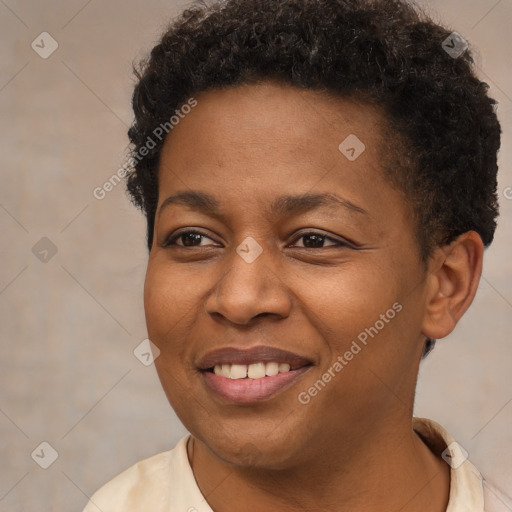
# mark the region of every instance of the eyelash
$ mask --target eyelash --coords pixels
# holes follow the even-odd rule
[[[354,248],[354,246],[348,242],[347,242],[330,237],[324,233],[316,231],[307,231],[309,232],[304,232],[294,239],[293,243],[295,243],[299,240],[309,235],[315,235],[323,238],[324,241],[334,242],[337,245],[331,245],[324,247],[313,248],[303,247],[299,247],[306,249],[325,249],[331,247],[349,247]],[[195,234],[205,238],[212,240],[209,236],[202,232],[197,230],[189,230],[187,231],[183,231],[171,236],[167,239],[166,239],[162,245],[163,248],[174,246],[184,248],[188,248],[205,247],[203,246],[185,246],[174,243],[183,236],[189,234]]]

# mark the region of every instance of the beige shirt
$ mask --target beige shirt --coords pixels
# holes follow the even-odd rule
[[[213,512],[198,487],[188,459],[186,445],[190,436],[186,436],[171,450],[151,457],[139,462],[123,472],[105,485],[93,495],[83,512]],[[484,480],[476,468],[465,457],[465,453],[461,450],[447,431],[437,423],[427,419],[413,418],[413,428],[436,455],[440,455],[451,464],[451,477],[449,503],[446,512],[512,512],[512,502]]]

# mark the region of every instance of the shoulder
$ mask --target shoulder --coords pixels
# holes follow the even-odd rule
[[[189,437],[183,437],[173,449],[142,460],[127,469],[100,488],[91,498],[83,512],[119,512],[128,510],[132,512],[145,511],[159,512],[161,510],[170,510],[171,502],[176,487],[184,493],[188,486],[195,484],[186,453],[186,444]]]
[[[476,512],[512,512],[512,501],[500,491],[486,480],[468,458],[468,454],[443,427],[434,421],[424,418],[415,418],[413,420],[413,427],[434,454],[442,458],[451,466],[450,476],[450,501],[447,511],[470,510]]]

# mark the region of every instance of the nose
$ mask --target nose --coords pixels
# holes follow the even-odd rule
[[[248,325],[258,317],[264,317],[286,318],[290,313],[292,301],[290,292],[278,270],[272,262],[272,256],[265,250],[256,260],[249,263],[234,251],[232,258],[226,261],[226,266],[207,299],[206,304],[207,312],[212,316],[223,319],[237,325]]]

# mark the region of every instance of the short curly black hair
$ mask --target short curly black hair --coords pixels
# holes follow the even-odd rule
[[[165,139],[155,128],[170,125],[169,120],[194,95],[208,90],[274,80],[294,87],[319,90],[379,106],[383,111],[400,152],[396,151],[385,167],[390,181],[401,188],[412,205],[417,221],[417,235],[422,258],[426,262],[434,247],[451,242],[459,235],[470,230],[477,231],[487,247],[492,242],[498,214],[497,194],[497,159],[501,130],[495,111],[496,102],[487,95],[488,85],[477,78],[470,49],[458,55],[448,51],[451,47],[463,49],[449,30],[435,23],[416,6],[405,0],[222,0],[210,5],[201,2],[187,9],[173,22],[149,56],[135,71],[138,79],[133,96],[134,122],[128,133],[132,146],[132,167],[127,178],[127,188],[132,200],[147,216],[147,248],[151,250],[158,193],[159,156]],[[391,144],[387,143],[387,153],[393,153]]]

